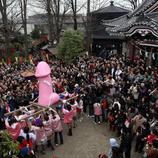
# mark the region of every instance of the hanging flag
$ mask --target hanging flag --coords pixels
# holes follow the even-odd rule
[[[13,48],[11,48],[11,53],[14,54],[15,53],[15,49]]]
[[[145,56],[147,59],[148,55],[148,52],[145,52]]]
[[[17,65],[18,63],[18,57],[15,57],[15,61]]]
[[[7,53],[7,49],[5,47],[4,49],[4,53]]]
[[[21,55],[19,58],[19,63],[22,64],[23,64],[23,57]]]
[[[29,60],[30,64],[33,64],[32,58],[32,54],[29,54]]]
[[[142,50],[140,48],[139,53],[141,56],[142,54]]]
[[[10,65],[11,65],[11,59],[9,57],[7,60],[7,64]]]
[[[153,60],[155,60],[155,54],[153,52],[152,55]]]

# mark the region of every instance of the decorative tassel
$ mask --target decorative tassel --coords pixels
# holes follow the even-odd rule
[[[142,54],[142,50],[140,48],[139,52],[141,56]]]
[[[18,57],[15,57],[15,61],[17,65],[18,63]]]
[[[152,55],[153,60],[155,60],[155,54],[153,52]]]

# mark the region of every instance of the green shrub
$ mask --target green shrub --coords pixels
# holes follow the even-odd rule
[[[83,42],[84,36],[83,38],[83,33],[82,33],[78,31],[66,31],[61,38],[61,39],[58,45],[58,52],[59,58],[61,58],[68,62],[69,62],[76,57],[81,54],[84,48],[83,46]]]
[[[9,158],[9,154],[11,151],[12,155],[12,158],[17,158],[18,152],[19,154],[19,150],[18,148],[19,144],[14,142],[10,136],[8,132],[4,131],[0,133],[0,157],[7,158]]]

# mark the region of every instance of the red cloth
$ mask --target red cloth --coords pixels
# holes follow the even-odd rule
[[[7,61],[8,65],[11,65],[11,59],[9,57]]]
[[[6,123],[5,124],[7,129],[12,138],[12,139],[16,140],[18,137],[20,133],[21,127],[20,123],[17,123],[15,129],[8,125],[10,124]]]
[[[11,53],[14,54],[15,53],[15,49],[13,48],[11,48]]]
[[[153,134],[149,134],[151,135],[148,135],[147,139],[147,143],[150,144],[152,144],[155,139],[156,141],[157,137],[157,136]]]
[[[31,149],[33,146],[32,140],[30,139],[28,143],[27,140],[24,139],[20,145],[19,144],[19,148],[21,151],[24,147],[28,147],[27,146]]]
[[[24,128],[26,126],[26,122],[24,122],[18,123],[20,122],[16,123],[16,127],[14,128],[11,127],[7,121],[5,121],[5,124],[8,131],[12,138],[12,139],[16,140],[18,137],[22,128]]]
[[[64,115],[64,123],[67,124],[71,123],[73,118],[74,114],[73,110],[71,110],[69,111],[63,108],[62,111]]]
[[[77,113],[81,113],[82,109],[78,108],[77,109]]]

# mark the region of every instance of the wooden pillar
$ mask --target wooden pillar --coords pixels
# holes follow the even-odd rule
[[[152,57],[153,49],[151,47],[151,50],[149,54],[149,60],[148,58],[149,62],[148,60],[148,66],[151,66],[152,64]]]

